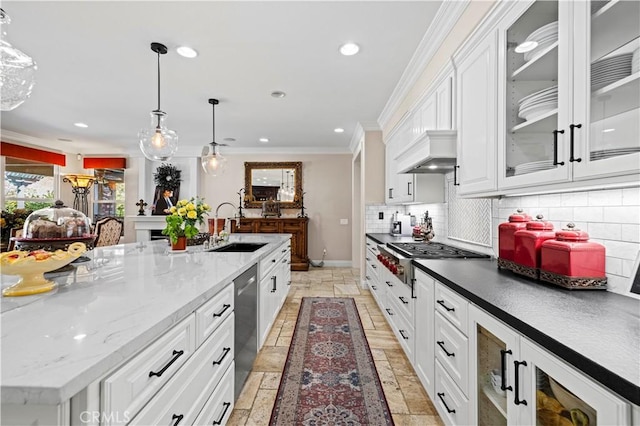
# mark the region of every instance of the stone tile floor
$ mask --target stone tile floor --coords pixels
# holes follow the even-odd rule
[[[268,425],[292,337],[302,297],[351,297],[355,300],[365,332],[392,416],[394,423],[401,426],[407,425],[426,426],[443,424],[397,340],[369,291],[360,288],[359,270],[348,268],[312,268],[307,272],[291,272],[292,283],[288,297],[263,347],[257,357],[252,370],[237,401],[228,423],[230,425]]]

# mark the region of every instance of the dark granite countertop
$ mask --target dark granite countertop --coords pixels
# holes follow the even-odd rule
[[[414,265],[541,346],[611,390],[635,404],[640,406],[640,300],[605,291],[571,291],[524,278],[498,268],[495,260],[416,260],[412,261]]]

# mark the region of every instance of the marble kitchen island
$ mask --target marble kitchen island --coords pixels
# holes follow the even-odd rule
[[[198,311],[227,288],[233,296],[232,280],[253,265],[261,263],[291,239],[289,234],[262,234],[258,235],[233,235],[232,241],[269,243],[256,251],[249,253],[224,253],[204,252],[201,247],[190,247],[186,253],[173,254],[165,241],[135,243],[97,248],[87,253],[88,261],[77,264],[75,270],[54,275],[59,287],[51,292],[34,296],[1,298],[1,336],[2,373],[1,378],[2,424],[13,424],[27,414],[29,424],[36,419],[42,424],[121,424],[133,418],[135,413],[116,413],[121,417],[104,420],[104,398],[99,382],[180,324],[185,330],[186,340],[198,340]],[[2,275],[2,288],[17,282],[15,276]],[[192,347],[179,362],[188,363],[196,345],[191,342]],[[187,320],[194,324],[183,326]]]

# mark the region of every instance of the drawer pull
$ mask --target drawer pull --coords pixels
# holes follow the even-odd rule
[[[372,268],[377,269],[377,266],[376,265],[372,265],[371,264]]]
[[[390,281],[385,281],[386,284],[390,287],[394,286],[393,285]]]
[[[415,293],[415,286],[416,280],[417,279],[413,278],[411,280],[411,297],[412,299],[416,299],[417,297],[416,298],[414,291]]]
[[[400,296],[398,297],[403,304],[409,304],[408,300],[407,302],[406,299],[402,296]]]
[[[272,293],[275,293],[277,290],[277,283],[276,285],[277,276],[272,276],[271,278],[273,282],[273,288],[271,290]]]
[[[220,365],[224,359],[230,351],[230,348],[226,348],[226,346],[223,350],[223,353],[219,360],[215,361],[213,361],[213,365]]]
[[[272,259],[272,262],[275,263],[276,263],[276,259]]]
[[[369,276],[365,276],[366,280],[370,280],[371,278]]]
[[[451,308],[445,305],[444,300],[437,300],[437,303],[444,307],[447,311],[455,311],[455,308]]]
[[[284,249],[280,252],[284,253],[288,250],[286,249]]]
[[[156,372],[150,371],[149,373],[149,377],[156,376],[160,377],[178,358],[184,354],[183,350],[178,351],[174,350],[172,355],[174,356],[160,371]]]
[[[371,259],[367,257],[366,256],[366,261],[370,261]]]
[[[437,341],[437,343],[440,347],[445,353],[448,357],[455,357],[455,353],[452,353],[448,352],[444,346],[444,341]]]
[[[377,287],[373,285],[371,287],[374,291],[377,290]]]
[[[399,330],[399,332],[401,335],[405,340],[409,340],[409,336],[408,338],[405,334],[405,330]]]
[[[184,415],[177,415],[173,414],[172,417],[172,421],[176,420],[175,421],[173,424],[173,426],[178,426],[179,422],[183,419]]]
[[[515,377],[515,382],[514,384],[515,388],[514,403],[517,405],[527,405],[527,401],[525,400],[520,400],[519,397],[519,367],[520,365],[527,366],[527,362],[525,361],[520,362],[518,361],[514,361],[515,371],[514,375]]]
[[[213,426],[218,425],[222,425],[222,422],[231,404],[232,403],[226,402],[223,403],[224,409],[219,419],[214,421],[213,422],[212,424]]]
[[[395,315],[391,312],[390,308],[386,308],[387,313],[391,316],[391,315]]]
[[[443,397],[446,394],[442,393],[437,393],[437,395],[440,399],[446,409],[448,413],[455,413],[456,411],[449,408],[445,401]]]
[[[287,259],[283,259],[282,263],[287,263]]]
[[[223,315],[225,311],[231,307],[231,305],[229,304],[223,304],[223,308],[219,313],[215,313],[214,312],[213,317],[219,317]]]
[[[501,390],[505,391],[507,390],[511,391],[514,389],[510,386],[506,386],[506,374],[507,376],[506,367],[506,355],[508,354],[512,354],[512,350],[500,350],[501,356],[501,373],[502,377],[501,382]]]

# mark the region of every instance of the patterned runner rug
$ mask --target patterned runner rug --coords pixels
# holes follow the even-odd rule
[[[303,298],[295,329],[272,414],[270,424],[283,426],[300,425],[318,426],[323,425],[394,425],[362,326],[354,300],[350,298]]]

